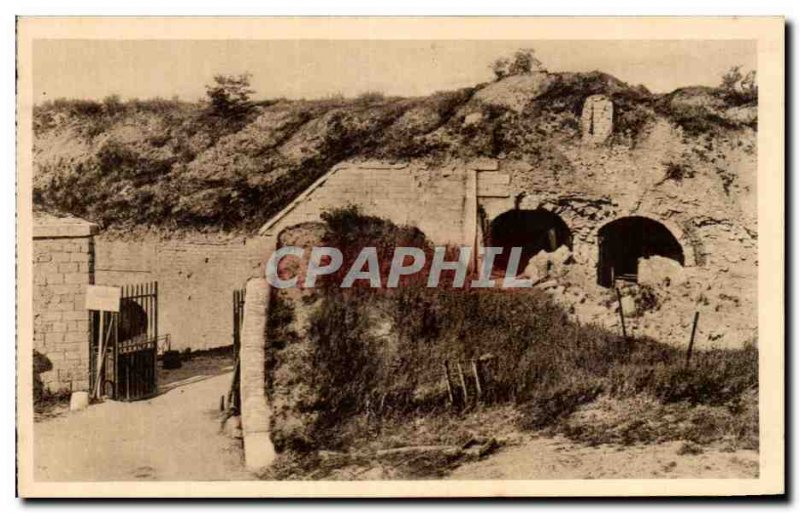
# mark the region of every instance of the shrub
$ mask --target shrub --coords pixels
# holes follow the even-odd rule
[[[212,84],[206,86],[206,93],[210,102],[210,113],[215,116],[235,121],[241,119],[251,111],[253,107],[251,97],[254,92],[250,87],[251,74],[247,73],[237,75],[214,75]]]
[[[724,91],[729,102],[736,104],[741,104],[756,103],[758,100],[758,88],[756,71],[752,70],[743,75],[741,72],[741,66],[733,66],[722,76],[720,88]]]
[[[542,62],[535,57],[535,51],[530,48],[519,49],[509,58],[499,58],[492,62],[490,66],[497,81],[508,76],[530,74],[534,71],[546,71]]]
[[[665,170],[664,178],[658,183],[664,183],[670,180],[680,184],[684,178],[694,178],[695,173],[692,167],[686,163],[670,161],[664,164]]]
[[[382,92],[376,91],[367,91],[360,94],[356,97],[355,102],[362,105],[367,105],[383,101],[387,98],[385,96]]]
[[[757,388],[757,351],[754,346],[738,351],[699,351],[688,366],[683,351],[646,338],[626,339],[599,326],[576,324],[540,290],[427,288],[421,280],[411,280],[398,289],[338,288],[342,276],[325,276],[314,291],[319,296],[308,319],[307,338],[316,371],[306,378],[316,397],[307,410],[315,419],[313,441],[316,446],[339,446],[376,428],[383,420],[437,410],[446,404],[447,393],[442,376],[443,363],[449,362],[454,370],[459,363],[469,371],[469,362],[493,354],[484,379],[486,397],[494,401],[519,404],[525,413],[522,426],[535,429],[558,425],[583,405],[603,394],[619,399],[646,396],[663,405],[681,404],[734,408],[743,395]],[[395,246],[416,246],[430,250],[430,245],[418,230],[362,214],[354,207],[326,212],[324,244],[340,248],[345,256],[342,268],[346,270],[362,247],[376,246],[384,277]],[[641,424],[630,425],[624,439],[648,438]],[[365,415],[370,420],[355,430],[349,419]],[[389,331],[378,327],[388,323]]]

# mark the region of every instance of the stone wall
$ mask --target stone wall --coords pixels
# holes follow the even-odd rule
[[[263,235],[278,235],[283,229],[317,220],[326,208],[356,204],[366,213],[389,219],[395,223],[416,225],[436,244],[481,244],[484,230],[495,218],[513,209],[533,210],[542,209],[557,215],[570,230],[572,243],[566,275],[541,281],[553,296],[580,320],[599,323],[614,329],[618,321],[612,290],[598,284],[598,232],[607,224],[626,217],[643,217],[662,225],[681,247],[684,265],[668,286],[657,289],[659,308],[631,320],[631,329],[673,344],[685,343],[687,326],[696,310],[702,312],[698,340],[702,346],[736,347],[753,338],[757,328],[755,297],[757,278],[757,247],[754,204],[740,199],[749,197],[748,183],[742,180],[739,190],[726,187],[716,160],[703,155],[709,150],[686,138],[668,123],[655,123],[633,148],[611,145],[585,144],[585,140],[562,145],[558,169],[518,159],[487,159],[430,164],[421,163],[347,162],[338,165],[262,228]],[[725,154],[736,167],[724,172],[744,177],[754,174],[756,156],[748,152],[750,134],[742,133],[742,140],[732,139],[713,151]],[[602,97],[587,102],[595,136],[607,137],[612,129],[613,107]],[[685,180],[665,178],[667,166],[677,163],[691,171]]]
[[[89,386],[89,314],[85,307],[86,286],[94,282],[93,236],[97,228],[94,224],[75,218],[62,218],[37,214],[34,219],[33,244],[34,257],[33,274],[34,349],[44,357],[40,360],[39,376],[45,389],[51,392],[86,390]]]
[[[260,234],[278,235],[282,229],[306,222],[319,221],[321,213],[328,209],[345,206],[350,204],[359,206],[363,213],[388,219],[399,225],[414,225],[424,232],[429,239],[441,244],[447,243],[473,245],[475,238],[475,171],[480,165],[455,164],[439,167],[430,167],[420,163],[391,164],[372,162],[346,163],[338,165],[262,228]]]
[[[249,237],[226,235],[185,234],[166,239],[154,234],[147,234],[133,238],[123,238],[110,234],[102,234],[96,238],[96,282],[101,285],[119,285],[158,281],[159,287],[158,322],[159,334],[170,334],[172,349],[205,349],[230,345],[232,341],[232,294],[235,289],[242,289],[250,277],[263,276],[263,266],[269,254],[269,240],[264,237]]]

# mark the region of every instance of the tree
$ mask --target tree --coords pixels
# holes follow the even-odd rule
[[[508,75],[509,60],[504,58],[499,58],[494,61],[490,66],[495,76],[495,80],[500,80]]]
[[[500,58],[495,60],[490,66],[497,80],[510,76],[529,74],[536,72],[542,72],[546,71],[541,61],[535,57],[535,51],[530,48],[524,48],[516,51],[511,58]]]
[[[741,71],[741,66],[733,66],[722,77],[720,88],[726,93],[729,98],[739,101],[748,102],[757,101],[758,95],[757,76],[755,70],[751,70],[747,74],[743,75]]]
[[[211,113],[217,116],[232,119],[240,119],[254,107],[250,98],[254,92],[250,87],[250,80],[251,76],[248,72],[238,75],[217,75],[213,76],[214,83],[206,86],[206,93],[209,98]]]
[[[741,66],[732,66],[722,77],[721,88],[726,91],[731,92],[735,91],[737,84],[741,81],[743,77],[741,73]]]
[[[741,86],[743,94],[747,97],[751,99],[757,99],[758,95],[758,88],[755,69],[747,73],[741,81]]]

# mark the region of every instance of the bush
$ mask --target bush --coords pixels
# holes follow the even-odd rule
[[[528,48],[518,50],[509,58],[500,58],[492,62],[490,67],[497,81],[508,76],[530,74],[534,71],[546,71],[542,62],[535,57],[535,50]]]
[[[206,93],[210,102],[210,114],[234,121],[240,120],[250,112],[254,106],[250,98],[254,92],[250,87],[250,80],[251,76],[248,72],[240,75],[214,75],[212,84],[206,86]]]
[[[669,161],[664,164],[665,169],[665,173],[660,183],[664,183],[670,180],[680,184],[685,178],[694,178],[695,173],[691,166],[682,162]]]
[[[535,289],[479,289],[427,288],[422,280],[411,279],[398,289],[338,288],[342,275],[331,275],[317,283],[314,300],[303,306],[311,309],[305,332],[308,348],[294,354],[312,354],[313,376],[301,377],[313,391],[303,403],[304,415],[315,420],[312,434],[302,443],[318,447],[339,447],[378,428],[384,420],[439,410],[446,406],[447,392],[441,373],[446,361],[454,370],[459,363],[469,371],[469,362],[493,354],[484,381],[487,400],[520,404],[525,414],[522,426],[535,429],[558,425],[577,409],[604,394],[617,399],[648,396],[660,404],[706,405],[713,408],[735,404],[743,395],[757,388],[757,351],[754,346],[738,351],[698,351],[690,365],[686,365],[684,351],[644,338],[627,340],[599,326],[576,324],[543,293]],[[415,246],[430,251],[430,245],[418,230],[361,214],[354,207],[325,213],[324,244],[337,247],[344,253],[343,269],[347,270],[362,246],[377,247],[384,277],[395,246]],[[369,420],[355,430],[349,420],[364,415]],[[624,436],[650,436],[639,432]],[[279,366],[271,372],[288,372]]]
[[[381,92],[377,91],[368,91],[358,95],[355,99],[356,103],[363,105],[368,105],[384,101],[386,99],[385,95]]]
[[[736,104],[748,104],[757,103],[758,99],[758,88],[756,71],[752,70],[743,75],[741,72],[741,66],[733,66],[722,76],[720,88],[724,91],[729,102]]]

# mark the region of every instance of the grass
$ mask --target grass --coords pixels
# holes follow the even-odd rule
[[[468,369],[471,361],[493,354],[483,378],[484,407],[514,409],[514,429],[560,433],[585,444],[627,444],[682,440],[700,444],[724,443],[736,448],[758,448],[758,351],[754,344],[739,350],[699,350],[687,365],[684,351],[647,338],[627,339],[596,325],[576,324],[543,293],[534,289],[429,289],[412,280],[398,289],[337,288],[341,277],[330,275],[318,289],[299,298],[278,293],[274,298],[270,331],[274,345],[268,369],[268,394],[274,401],[273,439],[279,451],[310,455],[319,449],[338,450],[373,445],[454,444],[465,412],[477,407],[471,400],[454,411],[449,405],[442,364]],[[391,248],[415,241],[420,248],[430,248],[419,232],[347,209],[329,212],[323,243],[343,249],[345,270],[361,246],[376,246],[381,264],[388,262]],[[483,418],[493,430],[497,424],[491,416]]]

